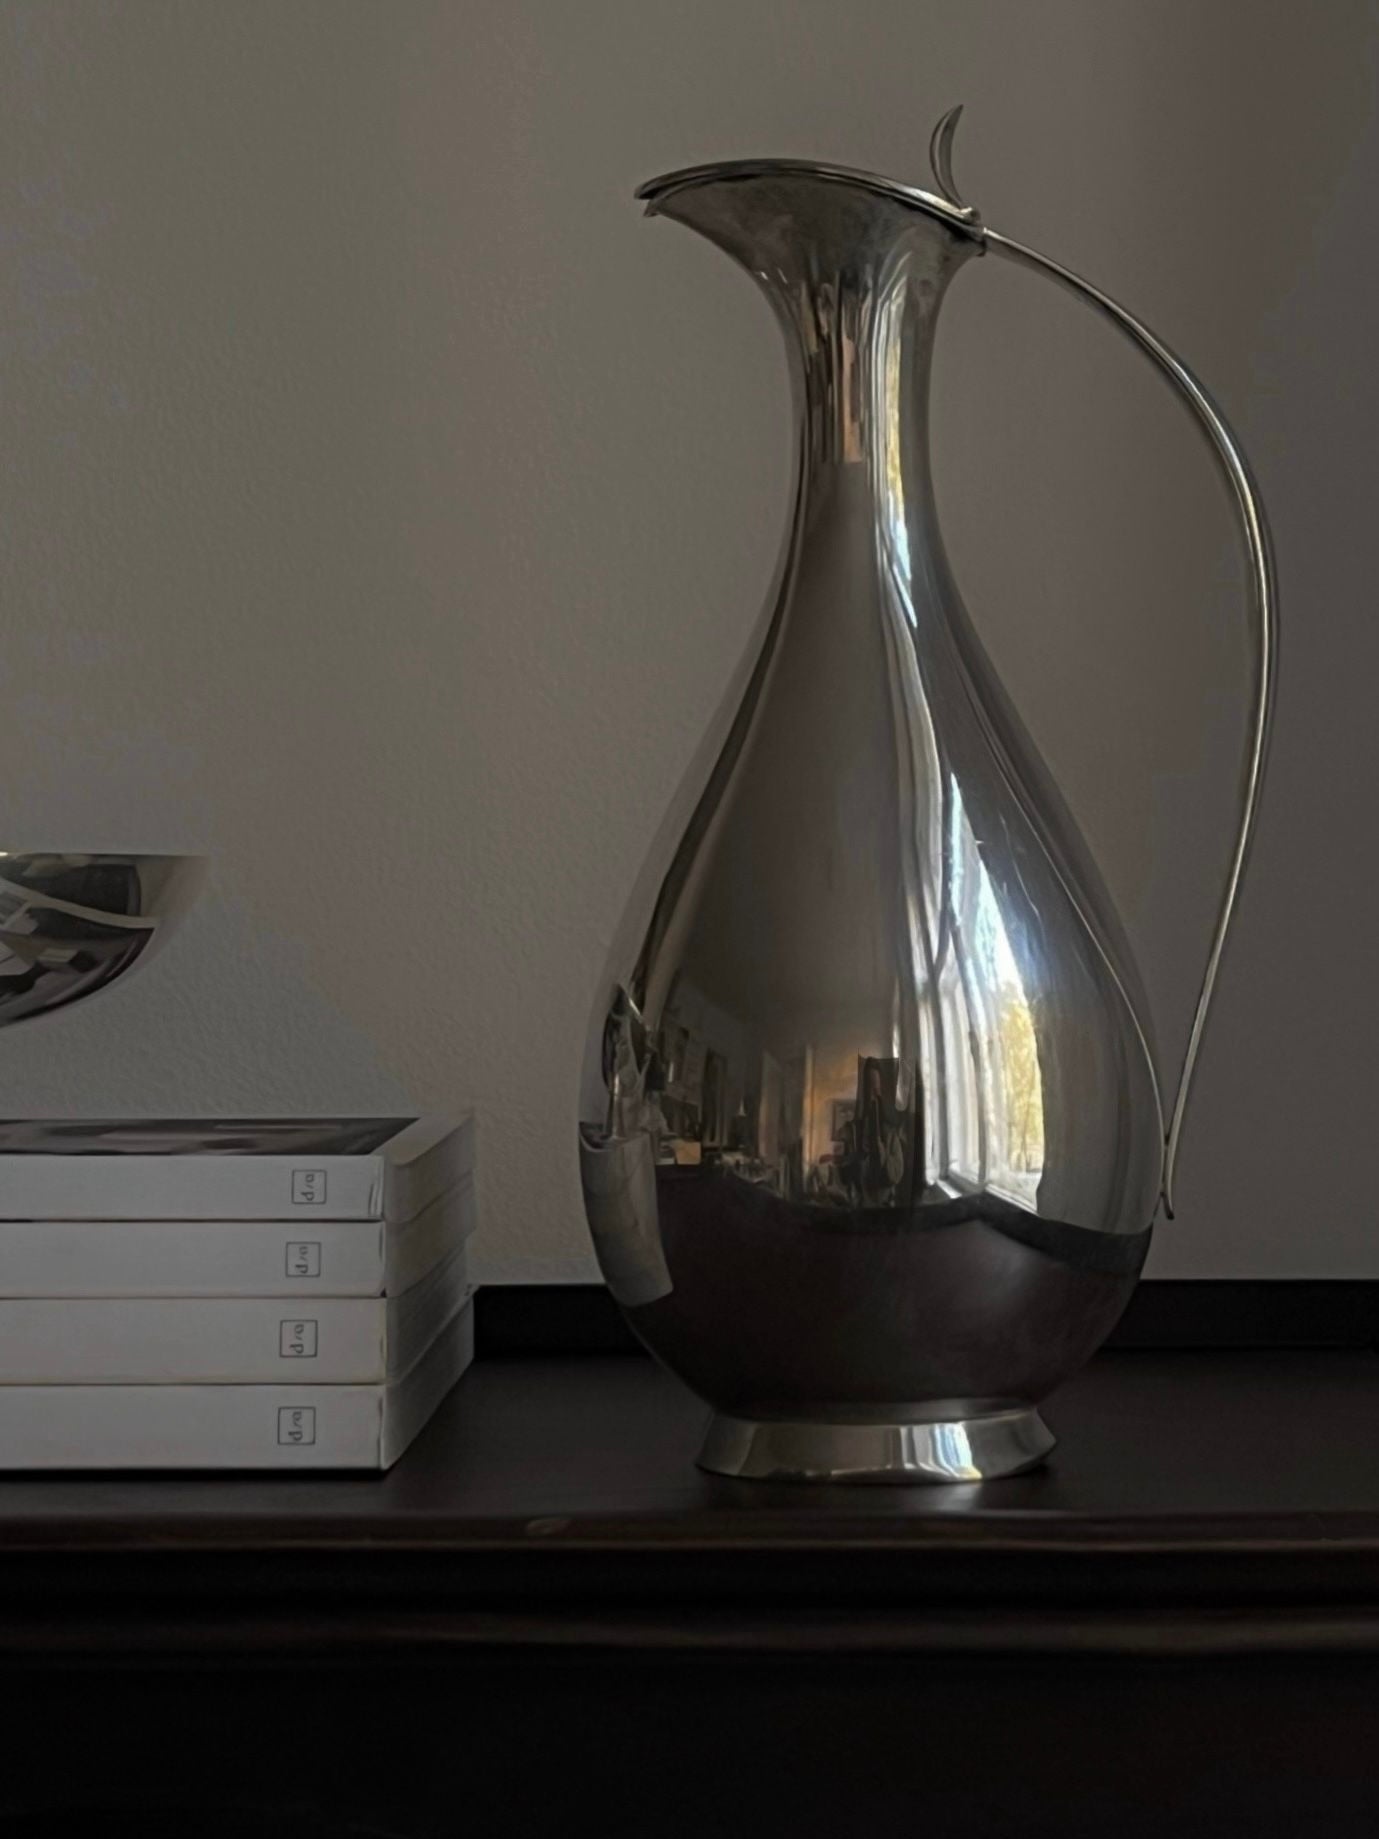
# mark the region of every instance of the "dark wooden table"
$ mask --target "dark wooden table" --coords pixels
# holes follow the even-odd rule
[[[596,1833],[850,1833],[876,1824],[953,1834],[1162,1834],[1173,1818],[1212,1835],[1379,1832],[1379,1357],[1365,1352],[1106,1353],[1047,1408],[1061,1445],[1044,1471],[996,1485],[922,1489],[806,1489],[711,1480],[691,1467],[704,1410],[648,1362],[633,1356],[481,1361],[405,1460],[387,1478],[16,1478],[0,1480],[0,1661],[6,1694],[0,1832],[105,1832],[110,1814],[135,1812],[148,1834],[562,1834],[583,1820]]]

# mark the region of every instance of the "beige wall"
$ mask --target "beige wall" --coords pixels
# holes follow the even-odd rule
[[[638,216],[632,186],[668,166],[747,153],[811,155],[921,179],[932,118],[963,99],[958,177],[989,220],[1117,291],[1203,370],[1248,442],[1276,519],[1288,621],[1273,792],[1182,1159],[1180,1221],[1161,1232],[1152,1269],[1161,1274],[1379,1275],[1372,1187],[1378,1100],[1372,789],[1379,774],[1373,488],[1378,304],[1375,6],[1243,0],[586,0],[125,0],[11,0],[0,13],[0,710],[0,833],[10,845],[206,847],[218,860],[215,889],[167,956],[102,1002],[0,1040],[0,1103],[12,1111],[480,1107],[487,1275],[552,1280],[592,1275],[577,1201],[572,1110],[585,1020],[612,928],[662,812],[746,640],[777,549],[788,477],[784,377],[773,324],[747,282],[701,242]],[[1210,908],[1204,878],[1223,853],[1240,706],[1239,564],[1224,504],[1186,422],[1108,332],[1032,277],[974,262],[952,290],[941,340],[936,433],[950,546],[971,607],[1107,864],[1178,1042]]]

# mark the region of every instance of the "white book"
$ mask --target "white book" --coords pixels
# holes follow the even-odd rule
[[[388,1382],[369,1385],[57,1385],[0,1387],[0,1470],[139,1469],[387,1469],[423,1427],[473,1358],[473,1306],[467,1303],[405,1374]]]
[[[462,1245],[421,1281],[395,1297],[315,1299],[295,1307],[285,1299],[132,1298],[0,1299],[0,1386],[52,1384],[248,1384],[272,1382],[372,1384],[404,1373],[468,1295],[465,1253]]]
[[[393,1295],[408,1288],[472,1233],[476,1223],[474,1177],[467,1173],[456,1186],[408,1221],[257,1221],[0,1220],[0,1298],[221,1296],[303,1298]]]
[[[473,1169],[473,1122],[424,1118],[110,1120],[106,1121],[0,1120],[0,1219],[141,1220],[402,1220],[411,1218]]]

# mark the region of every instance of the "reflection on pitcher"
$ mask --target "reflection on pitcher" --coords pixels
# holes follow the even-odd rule
[[[852,1120],[845,1128],[842,1170],[844,1183],[855,1204],[870,1206],[891,1205],[905,1181],[908,1158],[905,1127],[894,1108],[894,1091],[899,1061],[889,1061],[891,1090],[888,1095],[880,1061],[869,1057],[862,1062],[858,1099]]]

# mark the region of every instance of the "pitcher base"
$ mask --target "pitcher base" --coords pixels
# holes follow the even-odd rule
[[[984,1415],[918,1423],[887,1422],[753,1421],[716,1413],[696,1462],[705,1471],[744,1479],[859,1484],[907,1484],[979,1482],[1017,1474],[1041,1464],[1056,1442],[1036,1409],[1017,1407]]]

